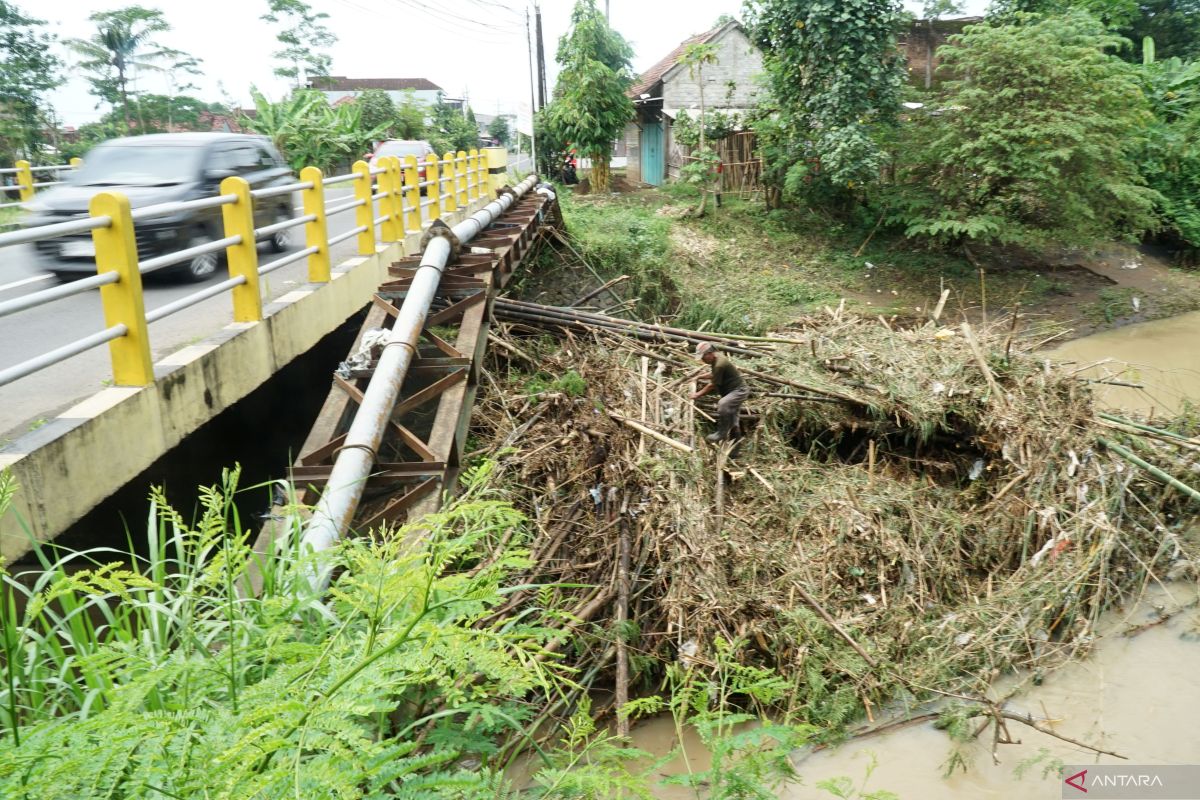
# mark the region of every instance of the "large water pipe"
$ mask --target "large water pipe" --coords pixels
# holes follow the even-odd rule
[[[417,343],[451,252],[451,241],[443,236],[435,236],[429,241],[381,354],[333,467],[324,492],[302,534],[302,550],[323,551],[333,546],[349,528],[360,501],[407,373],[417,353]],[[530,176],[481,210],[453,227],[452,231],[460,243],[466,244],[506,211],[513,203],[536,185],[538,177]],[[327,586],[331,573],[330,565],[320,564],[312,576],[314,588],[320,590]]]

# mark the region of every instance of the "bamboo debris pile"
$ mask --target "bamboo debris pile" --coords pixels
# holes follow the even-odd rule
[[[499,476],[534,524],[530,569],[518,581],[557,587],[516,593],[503,613],[548,610],[574,635],[553,645],[579,667],[582,687],[610,686],[621,697],[663,660],[710,666],[716,638],[739,641],[740,658],[773,665],[794,680],[789,709],[819,723],[840,724],[907,693],[918,696],[930,688],[982,689],[1000,670],[1052,662],[1086,649],[1098,614],[1154,578],[1197,576],[1200,548],[1188,523],[1197,506],[1183,479],[1200,465],[1200,439],[1094,413],[1088,386],[1026,351],[1030,344],[1006,324],[979,330],[928,326],[906,329],[833,311],[774,336],[750,340],[558,312],[506,300],[497,306],[499,342],[473,424],[481,453],[500,459]],[[689,354],[698,340],[716,341],[735,354],[755,393],[744,409],[749,436],[730,452],[702,444],[715,410],[689,400],[699,366]],[[567,712],[570,698],[559,698],[546,714]],[[1159,473],[1130,461],[1124,449]]]

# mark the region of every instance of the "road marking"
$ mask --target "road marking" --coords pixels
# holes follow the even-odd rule
[[[49,280],[52,280],[55,276],[47,274],[48,275],[41,275],[28,278],[8,284],[0,285],[0,292],[2,292],[20,287],[27,284]]]

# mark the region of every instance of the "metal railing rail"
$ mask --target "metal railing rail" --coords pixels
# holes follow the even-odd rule
[[[55,180],[35,182],[34,173],[58,172],[78,169],[82,164],[82,160],[74,157],[68,165],[55,165],[33,166],[26,160],[17,160],[14,167],[0,169],[0,175],[14,175],[17,183],[10,185],[0,185],[0,199],[5,192],[18,193],[19,197],[18,201],[0,203],[0,209],[5,208],[17,207],[32,200],[36,189],[59,185],[65,181]]]
[[[460,211],[488,195],[488,154],[474,150],[418,159],[412,156],[378,158],[372,165],[356,161],[350,173],[325,177],[319,169],[306,167],[296,182],[252,191],[242,177],[223,180],[217,196],[133,208],[122,194],[106,192],[94,195],[86,217],[0,234],[0,249],[91,232],[98,274],[0,302],[0,318],[101,288],[106,325],[103,330],[0,370],[0,387],[106,343],[111,349],[114,381],[117,385],[146,385],[153,381],[148,325],[222,294],[232,293],[235,322],[254,322],[264,318],[259,278],[287,265],[307,259],[309,283],[327,283],[331,278],[330,247],[356,237],[360,256],[374,254],[378,242],[396,242],[420,231],[439,216]],[[221,208],[224,237],[146,259],[139,259],[136,241],[136,223],[212,207]],[[154,309],[145,311],[141,275],[224,250],[231,277]],[[253,207],[256,201],[300,192],[300,216],[255,228]],[[17,203],[0,203],[0,208],[22,205],[35,189],[54,185],[62,181],[33,182],[32,173],[77,169],[81,162],[76,158],[71,165],[32,167],[24,161],[0,173],[18,175],[19,185],[0,188],[23,193]],[[277,233],[303,226],[306,247],[259,265],[256,243]],[[327,218],[353,210],[355,224],[342,234],[328,235]],[[325,187],[351,184],[353,199],[327,197]]]

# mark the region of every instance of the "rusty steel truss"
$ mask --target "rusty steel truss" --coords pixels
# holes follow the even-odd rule
[[[436,510],[447,492],[453,489],[459,473],[483,357],[486,352],[493,297],[508,284],[547,228],[562,226],[557,201],[537,192],[529,192],[464,247],[463,252],[446,266],[433,304],[423,326],[417,357],[406,377],[352,525],[352,531],[365,531]],[[376,364],[375,360],[333,378],[333,386],[290,474],[301,506],[312,507],[329,477],[337,453],[346,439],[346,430]],[[359,353],[365,334],[376,329],[392,327],[421,257],[404,258],[389,267],[390,279],[378,288],[351,352]]]

